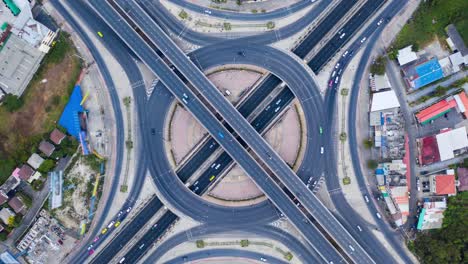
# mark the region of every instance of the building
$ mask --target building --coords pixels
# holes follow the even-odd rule
[[[51,132],[49,139],[56,145],[60,145],[62,141],[66,136],[66,135],[56,128]]]
[[[419,216],[417,227],[418,230],[436,229],[442,227],[443,219],[443,214],[447,207],[447,203],[446,202],[445,197],[434,197],[432,198],[426,198],[424,201],[423,207]]]
[[[23,164],[20,169],[18,173],[20,179],[26,181],[30,180],[29,179],[35,172],[29,165],[25,164]]]
[[[371,77],[370,82],[370,86],[372,91],[375,92],[387,90],[392,88],[391,87],[390,83],[386,74],[383,75],[375,75]]]
[[[9,218],[13,216],[13,217],[17,215],[8,208],[2,208],[0,211],[0,218],[6,226],[7,225],[9,224]]]
[[[400,66],[402,66],[414,61],[418,59],[417,55],[416,53],[412,51],[412,46],[408,46],[398,51],[398,54],[397,59]]]
[[[447,34],[449,37],[447,40],[447,42],[451,48],[453,52],[457,52],[456,51],[460,52],[462,56],[464,56],[468,55],[468,50],[464,43],[463,39],[453,24],[451,24],[447,26],[446,30]]]
[[[8,251],[6,251],[0,254],[0,263],[11,264],[20,264],[20,263],[13,254]]]
[[[451,196],[456,194],[455,179],[455,175],[450,175],[446,174],[448,175],[435,175],[434,178],[435,185],[434,183],[435,188],[434,193],[437,195],[447,195]]]
[[[417,140],[418,146],[419,156],[419,160],[422,165],[426,165],[445,160],[451,159],[457,156],[467,152],[468,148],[468,139],[465,127],[461,127],[456,129],[450,130],[451,129],[442,130],[439,134],[430,136]]]
[[[55,149],[55,146],[47,141],[43,140],[40,142],[39,149],[42,153],[43,153],[48,157],[50,157],[53,153]]]
[[[0,89],[7,94],[12,94],[17,96],[21,96],[38,68],[42,59],[45,54],[32,47],[25,41],[14,34],[10,34],[3,47],[0,52]]]
[[[459,167],[458,169],[457,167],[458,186],[458,191],[467,191],[468,189],[468,168],[463,168]]]
[[[0,185],[0,192],[1,190],[4,194],[8,194],[11,190],[14,190],[18,185],[19,187],[20,182],[19,177],[15,177],[14,175],[11,175],[5,182],[1,187]],[[18,167],[17,170],[19,170]]]
[[[370,126],[380,126],[384,125],[385,121],[384,117],[385,113],[392,113],[398,110],[400,106],[397,96],[393,90],[388,91],[380,92],[372,94],[372,98],[370,114]]]
[[[426,124],[440,117],[453,110],[463,114],[466,119],[466,111],[468,108],[468,97],[464,91],[460,93],[450,96],[439,101],[428,107],[421,110],[415,115],[420,124]]]
[[[59,170],[61,171],[53,171],[49,173],[50,177],[50,184],[49,188],[50,192],[49,197],[49,205],[50,209],[54,209],[62,206],[63,197],[62,199],[63,185],[63,171]]]
[[[8,201],[8,197],[1,189],[0,191],[0,205],[2,205]]]
[[[27,208],[23,202],[18,196],[14,196],[13,199],[12,197],[8,203],[9,206],[13,209],[16,214],[21,213],[19,214],[25,215]]]
[[[444,77],[444,72],[436,57],[432,59],[415,65],[410,65],[402,69],[404,74],[404,78],[406,83],[409,88],[414,89],[418,89],[434,82]]]
[[[455,156],[466,152],[468,145],[468,139],[466,129],[465,127],[461,127],[456,129],[445,131],[437,135],[436,136],[439,153],[441,161],[447,160],[455,157]]]
[[[457,72],[461,70],[461,67],[466,64],[465,58],[461,55],[461,52],[457,52],[455,53],[450,55],[449,58],[450,61],[452,66],[453,72]]]
[[[37,170],[41,165],[44,161],[45,160],[36,153],[33,153],[30,157],[27,162],[33,169]]]

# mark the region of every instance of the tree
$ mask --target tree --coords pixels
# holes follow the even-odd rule
[[[15,216],[9,216],[8,221],[8,226],[10,227],[14,227],[15,220]]]
[[[245,239],[243,240],[241,240],[240,243],[241,247],[245,247],[249,246],[249,240]]]
[[[439,97],[445,95],[446,93],[446,88],[442,86],[438,85],[440,86],[437,86],[435,90],[434,95]]]
[[[7,94],[4,99],[4,100],[3,104],[7,111],[10,112],[14,112],[19,109],[23,106],[24,102],[22,99],[15,95],[9,94]]]
[[[378,162],[375,160],[370,159],[370,160],[367,161],[367,167],[372,170],[375,170],[378,166]]]
[[[7,233],[2,231],[1,233],[0,231],[0,241],[4,241],[8,238],[8,234]]]
[[[384,57],[383,56],[379,56],[374,62],[371,66],[370,68],[370,72],[373,74],[377,75],[381,75],[385,74],[386,61]]]
[[[372,139],[364,139],[363,142],[364,147],[367,149],[369,149],[373,147],[373,143]]]
[[[196,247],[199,248],[204,248],[205,246],[205,244],[203,240],[197,240],[196,243]]]
[[[46,159],[40,166],[38,169],[39,172],[43,173],[47,173],[51,171],[55,166],[55,162],[54,161],[50,159]]]

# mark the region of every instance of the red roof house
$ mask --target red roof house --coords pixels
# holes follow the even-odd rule
[[[27,164],[23,164],[21,167],[19,172],[18,173],[20,179],[26,181],[36,172],[28,165]]]
[[[435,178],[435,194],[440,195],[452,195],[456,194],[455,181],[455,176],[453,175],[436,175]]]
[[[39,149],[42,152],[48,157],[50,157],[54,151],[55,150],[55,146],[47,141],[44,140],[40,142]]]
[[[15,213],[20,213],[23,215],[25,214],[26,210],[27,209],[25,205],[21,200],[21,199],[16,196],[15,195],[8,203],[8,205],[13,209]]]
[[[50,137],[50,139],[55,145],[59,145],[66,136],[66,135],[56,128],[51,132]]]

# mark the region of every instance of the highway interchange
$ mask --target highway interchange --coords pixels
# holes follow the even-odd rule
[[[231,50],[231,55],[229,52],[229,43],[221,42],[219,44],[213,45],[213,47],[208,46],[198,50],[193,53],[189,55],[191,59],[196,58],[196,64],[202,69],[208,68],[228,62],[234,57],[237,57],[236,60],[239,63],[256,64],[260,61],[260,56],[267,54],[276,54],[273,59],[277,57],[283,60],[284,56],[278,55],[280,53],[274,53],[279,51],[271,48],[265,47],[258,45],[243,47],[242,42],[237,39],[232,46],[236,47],[235,42],[240,43],[236,45],[240,48],[235,48]],[[158,171],[158,169],[165,168],[170,168],[166,161],[163,159],[157,159],[161,157],[161,153],[165,150],[162,148],[157,148],[164,145],[159,142],[154,142],[162,139],[157,137],[152,137],[149,135],[149,127],[156,127],[159,133],[163,129],[161,125],[162,122],[159,122],[160,127],[158,128],[158,124],[156,124],[149,126],[147,124],[139,126],[142,132],[143,141],[152,142],[149,146],[156,146],[149,151],[151,154],[151,161],[153,162],[148,162],[143,159],[143,164],[140,168],[146,168],[146,164],[147,162],[150,171],[159,188],[163,189],[165,188],[163,182],[167,184],[167,188],[172,189],[172,197],[169,199],[176,199],[174,196],[180,195],[179,191],[185,195],[186,193],[188,198],[180,198],[182,199],[179,203],[169,202],[178,210],[175,212],[182,212],[182,213],[190,216],[194,215],[191,210],[183,209],[180,205],[185,203],[189,200],[186,199],[194,199],[198,202],[202,200],[191,193],[186,191],[185,186],[179,181],[174,179],[177,177],[174,173],[163,173],[163,175],[170,177],[165,180],[161,180],[164,178],[155,177],[154,175],[162,175]],[[201,204],[200,208],[205,214],[196,214],[202,217],[202,219],[196,219],[202,222],[210,223],[210,221],[215,222],[219,221],[220,217],[225,217],[227,212],[228,213],[236,215],[233,219],[241,219],[245,221],[239,221],[235,220],[231,223],[226,223],[226,226],[223,230],[225,231],[229,229],[228,225],[236,225],[242,223],[246,223],[245,220],[261,219],[258,222],[272,221],[278,217],[278,212],[273,208],[272,204],[268,202],[258,205],[258,208],[236,208],[235,212],[230,211],[223,207],[219,206],[215,206],[211,204],[205,202]],[[264,67],[275,74],[286,82],[292,89],[293,93],[287,91],[291,90],[286,89],[276,98],[269,103],[272,104],[279,100],[278,98],[286,98],[281,104],[282,110],[286,107],[292,99],[292,95],[294,95],[299,99],[301,98],[300,89],[294,89],[294,87],[300,87],[300,83],[298,86],[294,86],[294,80],[302,78],[301,75],[291,75],[290,80],[286,81],[287,77],[287,72],[282,74],[276,69],[267,67],[278,62],[272,61],[266,61],[259,66]],[[318,135],[318,127],[317,123],[311,122],[307,122],[307,125],[311,127],[311,129],[307,131],[310,132],[315,131],[315,134],[307,138],[311,139],[307,147],[308,149],[312,149],[311,151],[307,151],[307,153],[315,153],[311,156],[311,160],[314,159],[320,158],[323,156],[317,155],[319,146],[324,145],[327,151],[327,158],[331,155],[333,148],[331,143],[326,143],[327,140],[323,140],[323,142],[317,142],[317,140],[313,140],[310,138],[320,138],[320,135]],[[162,101],[168,102],[165,104],[160,104],[162,100],[157,101],[155,100],[153,101],[157,103],[152,104],[152,99],[146,104],[142,102],[145,100],[136,100],[141,103],[141,107],[148,107],[147,109],[153,109],[159,112],[164,113],[168,108],[173,99],[171,95],[161,87],[159,87],[163,85],[160,82],[155,90],[161,94],[166,93],[164,97],[157,97],[160,98],[166,98]],[[261,119],[258,119],[251,123],[255,128],[259,130],[264,129],[271,120],[274,119],[274,115],[271,114],[272,111],[263,110],[263,117],[256,117]],[[200,161],[193,164],[191,168],[189,167],[186,168],[187,172],[184,173],[183,171],[185,167],[181,170],[176,173],[184,183],[190,176],[193,171],[200,166],[201,161],[203,161],[212,154],[208,152],[206,155],[201,155],[199,159]],[[298,173],[298,174],[304,181],[308,179],[307,175],[313,174],[316,175],[323,170],[327,171],[327,175],[330,171],[325,168],[320,168],[320,166],[315,166],[315,167],[309,165],[309,167],[313,167],[312,169],[303,168],[307,166],[302,166]],[[329,54],[330,48],[334,48],[335,52],[348,40],[346,39],[339,45],[335,45],[327,49],[327,53],[322,56],[327,59],[325,61],[320,57],[314,61],[319,61],[320,67],[330,58],[335,54]],[[152,233],[158,237],[163,233],[164,228],[165,224],[164,219],[169,222],[173,220],[169,217],[166,218],[161,218],[161,224],[158,224],[159,226],[156,233]],[[319,117],[314,120],[322,120],[321,124],[328,124],[323,121],[323,114],[320,114],[321,102],[317,102],[315,103],[311,103],[309,107],[318,107],[317,111],[311,111],[314,113],[319,113]],[[272,77],[263,82],[267,84],[260,86],[259,91],[263,87],[273,87],[277,86],[279,80],[275,80],[273,75]],[[218,59],[209,61],[209,59],[203,59],[203,56],[210,57],[206,55],[212,53],[214,49],[219,50],[221,57],[220,55]],[[219,158],[219,163],[226,167],[231,161],[228,154],[222,154]],[[206,182],[207,177],[203,177],[200,179],[205,179],[205,182],[199,182],[201,188],[194,192],[199,195],[205,190],[210,181]],[[150,203],[153,210],[148,210],[147,214],[153,213],[163,205],[159,202]],[[362,22],[356,23],[360,21],[355,21],[354,27],[352,30],[350,27],[350,33],[353,30],[357,30],[368,17],[364,17]],[[257,214],[265,217],[259,217],[255,218],[253,212],[259,209],[264,210],[264,213]],[[390,14],[395,13],[395,11],[402,7],[401,1],[394,1],[395,3],[400,2],[400,6],[392,8],[395,10],[389,10],[388,13]],[[329,89],[325,100],[327,102],[327,98],[334,97],[333,89]],[[125,70],[129,76],[138,76],[139,73],[131,73],[130,67]],[[159,123],[154,118],[150,118],[155,115],[147,113],[148,119],[153,121],[153,123]],[[243,55],[236,54],[236,50],[242,49],[244,53]],[[208,147],[215,142],[213,141],[209,141],[203,146]],[[227,129],[223,131],[226,138],[229,137]],[[167,164],[154,164],[156,160],[161,160],[161,162]],[[205,174],[208,175],[212,175],[214,172],[207,170]],[[203,153],[207,150],[202,147],[198,153]],[[316,98],[322,100],[319,96],[312,94],[312,98]],[[138,184],[143,181],[137,181],[135,190],[139,189]],[[265,98],[267,97],[259,93],[258,98]],[[304,107],[306,101],[300,100],[303,108]],[[368,30],[368,34],[371,34],[375,30],[375,26],[373,30]],[[330,178],[336,178],[326,176],[327,184],[328,184]],[[176,216],[168,211],[167,215],[172,215],[174,219]],[[298,63],[294,64],[294,59],[289,65],[299,65]],[[347,61],[343,61],[342,68],[344,68],[344,66],[349,60]],[[258,42],[261,43],[265,41],[261,37]],[[248,115],[250,111],[245,111],[244,116]],[[327,168],[334,168],[334,164],[330,166],[327,165]],[[112,34],[106,32],[106,38]],[[178,186],[182,189],[177,189],[177,187],[174,191],[174,186]],[[310,91],[308,89],[309,95],[306,94],[305,96],[311,96]],[[324,130],[330,130],[333,128],[329,127]],[[102,23],[98,28],[103,28]],[[307,69],[301,71],[307,73]],[[334,99],[328,99],[331,103]],[[327,108],[329,108],[331,104],[327,104]],[[197,187],[191,187],[192,191]],[[373,254],[369,253],[374,257],[376,252]],[[76,7],[77,10],[83,7]],[[304,77],[305,80],[311,77]],[[312,86],[315,85],[312,79]],[[274,152],[273,152],[268,155],[274,155]],[[141,171],[138,175],[144,174]],[[325,1],[320,1],[319,3],[327,2]],[[96,19],[91,19],[91,21],[96,21]],[[225,49],[222,49],[223,45],[225,45]],[[194,104],[191,100],[189,104]],[[110,46],[119,46],[117,45],[107,45]],[[195,97],[195,95],[191,95],[190,97]],[[256,126],[257,122],[259,124],[257,128]],[[191,160],[197,160],[195,157]],[[365,244],[363,242],[359,241],[361,244]],[[93,23],[94,22],[86,21],[89,23]],[[314,45],[319,41],[315,41]],[[189,68],[187,73],[191,71]],[[318,164],[322,164],[322,162],[318,162]],[[144,177],[136,177],[139,179]],[[291,207],[295,207],[293,203]],[[251,214],[249,217],[249,209]],[[367,242],[367,246],[371,246]],[[185,37],[189,34],[184,34]],[[205,55],[202,54],[205,50]],[[139,217],[134,218],[139,220]],[[366,251],[369,248],[365,247]],[[348,55],[351,57],[352,53]],[[127,55],[128,59],[131,57]],[[192,79],[188,77],[189,81]],[[231,139],[235,141],[234,137]],[[342,218],[339,220],[343,222]],[[331,107],[333,108],[334,102]],[[287,53],[281,53],[285,55]],[[252,98],[256,98],[253,95]],[[158,108],[159,106],[159,110],[154,108]],[[266,158],[267,161],[270,158]],[[171,195],[169,192],[167,195]],[[244,219],[241,217],[247,217]],[[136,261],[139,258],[135,258]],[[97,260],[96,263],[100,263]],[[353,24],[350,25],[352,28]],[[254,38],[252,37],[246,37],[249,38]],[[122,234],[126,232],[121,232]],[[309,66],[311,65],[309,62]],[[338,84],[334,84],[334,86]],[[270,91],[266,91],[267,93]],[[151,98],[155,98],[154,96]],[[146,207],[146,209],[150,207]],[[287,210],[286,208],[283,210]],[[256,211],[257,213],[260,211]],[[340,211],[340,213],[344,213]],[[354,229],[354,233],[356,232]],[[358,236],[362,236],[361,234]],[[326,113],[329,114],[330,112]],[[245,212],[241,211],[244,210]],[[314,92],[317,93],[317,91]],[[222,171],[222,169],[219,170]]]

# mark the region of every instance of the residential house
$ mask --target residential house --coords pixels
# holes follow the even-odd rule
[[[55,150],[55,146],[47,141],[43,140],[44,141],[41,141],[39,146],[39,150],[43,153],[48,157],[50,157],[54,151]]]

